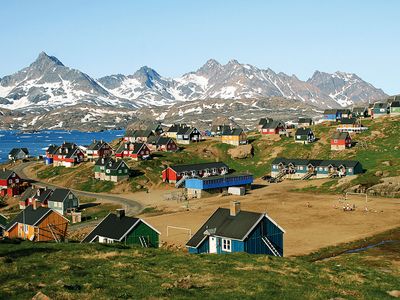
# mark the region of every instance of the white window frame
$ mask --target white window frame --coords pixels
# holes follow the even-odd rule
[[[221,247],[222,251],[228,252],[232,252],[232,240],[230,239],[222,239],[221,242]]]

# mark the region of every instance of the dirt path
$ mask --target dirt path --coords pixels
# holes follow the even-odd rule
[[[103,203],[101,202],[115,203],[120,205],[126,209],[128,215],[133,215],[137,214],[142,211],[143,207],[142,203],[134,199],[133,194],[121,195],[117,195],[102,193],[94,193],[71,189],[75,195],[93,198],[98,202]],[[33,162],[28,162],[16,166],[13,170],[17,173],[24,179],[29,181],[34,184],[41,187],[56,188],[64,188],[61,186],[41,181],[37,178],[34,178],[32,174],[27,175],[25,171],[28,167],[35,163]]]

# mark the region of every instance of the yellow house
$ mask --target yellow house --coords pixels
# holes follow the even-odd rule
[[[240,128],[234,128],[229,130],[225,130],[221,135],[221,142],[224,143],[236,146],[247,144],[247,136],[244,131]]]

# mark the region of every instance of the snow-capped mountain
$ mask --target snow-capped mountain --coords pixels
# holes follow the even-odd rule
[[[147,67],[143,67],[133,75],[126,76],[122,75],[113,75],[100,78],[99,82],[111,92],[120,97],[126,97],[143,105],[159,105],[172,104],[178,101],[209,99],[224,99],[228,100],[270,97],[283,97],[289,99],[296,99],[321,108],[345,106],[364,101],[372,101],[382,99],[388,96],[383,91],[374,87],[353,74],[339,72],[332,74],[316,72],[308,81],[302,81],[294,75],[290,76],[282,72],[276,73],[270,69],[262,69],[246,64],[241,64],[233,59],[223,66],[215,60],[211,59],[196,71],[185,74],[178,78],[173,79],[162,77],[155,71]],[[323,83],[330,78],[335,82],[333,89]],[[320,80],[316,74],[324,74],[324,80]]]
[[[222,99],[228,102],[236,100],[280,97],[292,100],[299,100],[306,104],[322,108],[344,106],[363,101],[372,101],[387,98],[386,94],[381,90],[364,81],[354,74],[338,72],[332,74],[317,72],[307,81],[302,81],[294,75],[290,76],[283,73],[276,73],[270,69],[261,69],[248,64],[240,64],[237,60],[232,60],[223,65],[215,60],[209,60],[196,71],[185,74],[175,79],[164,77],[149,67],[143,67],[131,75],[112,75],[103,77],[97,80],[78,70],[66,67],[56,58],[42,52],[36,60],[28,67],[12,75],[3,77],[0,81],[0,108],[28,111],[35,110],[48,110],[60,108],[67,106],[86,105],[113,108],[123,108],[136,109],[141,107],[170,106],[183,101]]]
[[[313,76],[306,82],[320,89],[324,93],[328,95],[342,106],[347,106],[359,102],[375,101],[383,99],[388,96],[380,89],[377,89],[369,83],[365,82],[355,74],[340,72],[339,71],[332,74],[316,71]]]
[[[98,82],[86,74],[78,70],[69,68],[63,65],[56,57],[50,56],[42,52],[34,62],[28,67],[23,69],[15,74],[3,77],[0,81],[0,107],[12,109],[26,108],[52,108],[68,106],[83,103],[108,106],[109,105],[118,107],[135,106],[124,99],[120,99],[101,86]]]

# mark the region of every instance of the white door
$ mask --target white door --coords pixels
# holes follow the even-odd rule
[[[214,237],[209,237],[209,247],[210,251],[208,252],[213,253],[217,253],[217,239]]]

